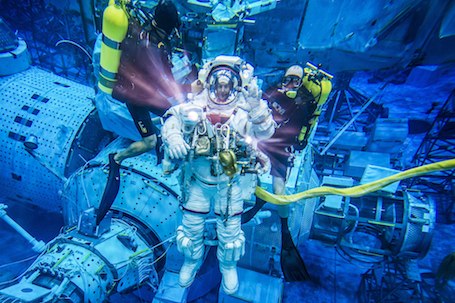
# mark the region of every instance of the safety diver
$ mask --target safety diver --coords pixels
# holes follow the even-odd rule
[[[175,4],[168,0],[161,0],[155,8],[153,16],[141,24],[135,21],[135,18],[131,18],[127,36],[121,47],[122,53],[116,82],[111,96],[125,103],[143,140],[134,142],[125,149],[118,151],[114,157],[116,163],[121,163],[124,159],[136,156],[152,150],[156,146],[158,129],[152,122],[150,112],[160,117],[172,104],[172,98],[181,99],[183,87],[177,84],[172,74],[171,51],[170,43],[173,36],[178,30],[180,26],[179,15]]]
[[[199,72],[199,80],[205,84],[205,89],[199,94],[193,96],[188,103],[172,107],[166,114],[167,119],[162,128],[162,134],[165,150],[171,159],[183,159],[181,184],[182,196],[182,223],[177,230],[177,246],[179,251],[184,254],[184,261],[179,274],[179,283],[183,288],[191,285],[202,262],[205,248],[204,241],[204,226],[207,215],[212,209],[216,216],[216,230],[218,243],[217,256],[222,277],[222,288],[225,293],[232,294],[238,290],[237,262],[244,253],[245,238],[241,229],[241,216],[243,209],[243,194],[247,188],[252,194],[257,182],[246,183],[242,179],[242,174],[254,171],[261,173],[268,169],[267,160],[256,148],[256,142],[271,137],[276,126],[266,102],[261,99],[261,92],[257,85],[257,80],[253,75],[254,68],[236,56],[218,56],[214,60],[207,62]]]
[[[197,92],[203,89],[198,80],[190,84],[180,84],[176,82],[172,74],[171,51],[171,40],[178,32],[180,25],[179,15],[175,4],[168,0],[160,0],[154,9],[153,15],[137,4],[125,0],[118,3],[111,1],[103,16],[103,38],[104,54],[102,49],[99,88],[107,94],[112,93],[112,97],[125,103],[127,108],[142,139],[134,142],[125,148],[109,155],[109,172],[108,181],[99,206],[97,223],[99,223],[111,206],[118,192],[120,181],[119,171],[121,162],[128,158],[137,156],[150,151],[154,148],[161,146],[158,128],[153,124],[150,114],[160,116],[173,105],[183,101],[183,95],[190,91]],[[126,37],[119,45],[121,55],[115,79],[107,80],[113,72],[107,72],[103,65],[115,49],[109,49],[108,45],[113,46],[111,39],[104,30],[111,30],[111,37],[115,34],[117,23],[121,24],[120,17],[128,21]],[[157,148],[157,158],[160,163],[160,153]]]
[[[279,195],[285,195],[285,186],[289,171],[293,164],[295,150],[303,150],[307,145],[309,137],[320,113],[321,108],[326,100],[331,89],[331,84],[330,80],[332,76],[321,70],[308,62],[306,69],[299,65],[290,66],[286,71],[278,87],[267,90],[264,96],[268,101],[271,108],[273,117],[277,124],[277,129],[271,138],[258,142],[258,147],[270,158],[273,193]],[[281,233],[282,243],[280,261],[285,281],[302,281],[310,279],[304,263],[292,239],[289,229],[288,222],[290,206],[278,206],[277,210],[281,223]],[[258,198],[255,206],[242,216],[242,221],[247,222],[266,202]]]

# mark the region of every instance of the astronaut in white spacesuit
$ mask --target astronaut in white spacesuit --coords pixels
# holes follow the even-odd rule
[[[256,179],[246,184],[242,181],[242,175],[250,172],[261,173],[269,168],[268,159],[259,152],[255,145],[258,140],[269,138],[274,134],[275,125],[266,102],[261,99],[261,92],[258,88],[256,79],[253,75],[253,67],[236,56],[220,56],[205,64],[199,73],[199,79],[206,88],[200,93],[190,98],[189,102],[172,107],[165,115],[166,119],[162,129],[162,137],[166,152],[171,159],[184,159],[181,180],[183,218],[182,225],[177,228],[177,247],[186,256],[179,275],[179,282],[182,287],[190,287],[202,262],[204,253],[204,229],[206,216],[212,209],[216,216],[216,227],[218,244],[217,253],[222,280],[222,290],[229,295],[238,291],[237,262],[244,253],[245,238],[241,229],[241,215],[243,211],[243,196],[247,187],[252,194],[256,185]]]

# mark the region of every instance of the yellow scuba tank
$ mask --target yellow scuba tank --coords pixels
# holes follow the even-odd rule
[[[317,102],[317,106],[313,114],[312,118],[309,122],[309,126],[303,126],[298,137],[298,142],[304,141],[310,132],[317,121],[320,114],[323,106],[327,100],[332,89],[332,85],[331,80],[334,76],[320,69],[311,63],[307,62],[304,71],[305,76],[303,78],[302,84],[313,96]]]
[[[102,41],[100,57],[100,72],[98,86],[104,93],[112,94],[112,90],[115,84],[120,61],[121,52],[120,47],[121,43],[124,39],[127,33],[128,27],[128,17],[124,8],[124,4],[122,0],[110,0],[108,5],[104,11],[103,15],[102,34]]]

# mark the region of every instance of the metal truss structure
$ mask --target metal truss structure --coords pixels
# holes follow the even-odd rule
[[[388,117],[387,109],[380,104],[375,102],[382,92],[382,88],[375,96],[369,98],[363,95],[349,85],[353,73],[341,73],[337,75],[337,85],[331,94],[326,104],[319,121],[317,131],[315,135],[314,144],[318,152],[315,154],[316,172],[319,174],[325,174],[324,172],[329,171],[334,172],[338,170],[342,170],[342,163],[345,157],[353,147],[349,146],[344,147],[337,144],[338,139],[345,134],[352,134],[359,138],[363,136],[370,131],[375,120],[379,117]],[[365,146],[358,146],[359,151],[365,147]]]
[[[434,121],[430,129],[425,136],[421,144],[413,158],[413,162],[416,166],[420,166],[441,161],[455,158],[455,90],[453,90],[445,102]],[[438,199],[440,212],[446,215],[446,222],[453,223],[455,219],[453,195],[455,191],[455,170],[449,170],[440,172],[427,176],[414,179],[411,185],[417,187],[423,191],[436,194],[443,194],[445,198]]]
[[[437,302],[436,298],[437,294],[434,285],[434,276],[425,274],[421,275],[416,260],[412,260],[393,258],[383,263],[379,266],[371,268],[363,274],[358,292],[359,303],[381,302],[386,303],[396,303],[401,302],[414,303]]]
[[[2,1],[0,7],[2,11],[8,12],[4,17],[7,22],[17,27],[13,29],[18,31],[18,36],[26,41],[28,49],[32,59],[33,64],[54,73],[82,84],[90,85],[94,82],[90,55],[92,46],[87,45],[84,36],[83,24],[79,10],[79,7],[70,1],[64,1],[57,6],[47,1],[33,0],[27,1]]]
[[[347,129],[353,131],[365,131],[368,126],[375,121],[376,118],[385,114],[383,106],[375,102],[374,98],[368,98],[348,85],[352,75],[344,73],[337,74],[337,81],[342,83],[337,83],[338,88],[336,88],[332,93],[331,99],[327,102],[327,107],[326,112],[323,118],[325,122],[318,127],[326,128],[330,131],[342,129],[347,126]]]

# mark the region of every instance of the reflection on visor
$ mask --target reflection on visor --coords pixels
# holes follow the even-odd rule
[[[239,82],[236,74],[229,68],[223,67],[224,68],[215,71],[209,78],[210,92],[209,96],[212,102],[217,104],[224,105],[229,104],[236,99],[238,82]]]
[[[287,76],[283,78],[282,83],[283,86],[289,86],[290,84],[294,87],[300,87],[302,83],[302,79],[296,76]]]

